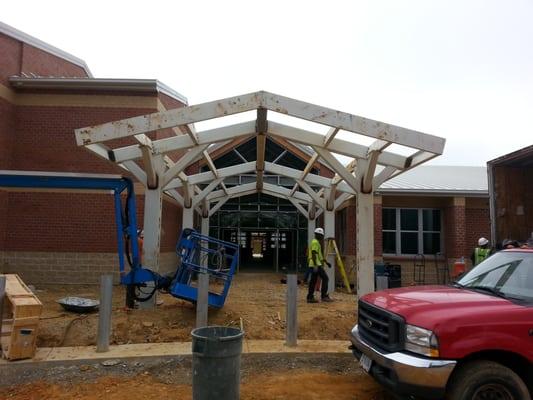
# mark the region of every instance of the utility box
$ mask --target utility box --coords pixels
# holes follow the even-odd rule
[[[3,302],[2,323],[0,342],[3,357],[12,360],[31,358],[34,356],[36,348],[36,342],[40,316],[42,311],[42,304],[39,300],[16,274],[6,274],[6,294]]]

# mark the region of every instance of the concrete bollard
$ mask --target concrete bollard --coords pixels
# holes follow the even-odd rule
[[[207,326],[208,320],[208,305],[209,283],[209,274],[205,272],[200,272],[198,275],[198,292],[196,308],[196,328],[199,328]]]
[[[290,347],[297,347],[297,335],[298,331],[297,316],[297,298],[298,300],[297,275],[295,274],[287,274],[287,285],[286,308],[286,345]]]
[[[96,352],[105,352],[109,351],[109,347],[111,328],[112,301],[113,279],[113,275],[107,274],[109,275],[102,275],[100,281],[100,294],[99,317],[97,340],[97,345]]]

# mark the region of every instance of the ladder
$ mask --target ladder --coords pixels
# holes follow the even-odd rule
[[[326,253],[325,257],[327,260],[328,256],[334,255],[342,277],[343,281],[348,293],[352,293],[350,285],[345,269],[344,264],[341,258],[336,242],[334,238],[328,238],[326,246]]]

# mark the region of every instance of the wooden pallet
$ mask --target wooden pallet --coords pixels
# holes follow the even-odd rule
[[[37,331],[42,310],[42,304],[39,300],[16,274],[6,274],[6,294],[4,300],[2,318],[2,327],[0,341],[3,357],[12,360],[28,358],[33,358],[36,348]]]

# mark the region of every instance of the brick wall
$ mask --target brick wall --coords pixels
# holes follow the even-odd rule
[[[477,243],[478,238],[482,236],[490,239],[490,219],[487,199],[473,199],[442,197],[426,198],[411,196],[398,197],[390,196],[383,196],[383,205],[375,200],[374,209],[374,235],[375,259],[380,260],[382,253],[382,207],[433,208],[440,208],[443,213],[443,223],[442,233],[444,237],[444,249],[447,259],[442,258],[436,259],[439,265],[447,265],[452,272],[453,263],[462,256],[468,261],[470,255]],[[355,205],[352,201],[346,208],[346,223],[347,229],[343,238],[345,242],[343,260],[351,282],[355,282],[356,276],[355,226],[356,220],[356,214]],[[406,286],[413,283],[414,258],[407,256],[396,257],[386,256],[382,260],[395,264],[400,264],[402,268],[402,285]],[[426,283],[437,283],[435,256],[425,256]]]
[[[490,222],[490,213],[488,199],[467,199],[466,206],[466,221],[467,231],[466,242],[467,250],[473,251],[474,248],[477,247],[479,237],[484,237],[491,241]]]
[[[55,56],[44,51],[5,35],[0,34],[0,65],[0,83],[6,85],[9,77],[15,75],[20,76],[24,73],[29,75],[34,74],[38,76],[71,77],[87,77],[85,70],[79,66],[59,57]]]
[[[39,76],[70,77],[87,77],[87,74],[83,68],[64,59],[57,57],[42,50],[25,43],[22,44],[22,57],[21,73],[32,74]]]
[[[444,209],[444,218],[445,252],[448,258],[459,258],[463,256],[467,257],[469,253],[467,249],[466,241],[467,235],[467,230],[466,209],[464,204],[452,204]]]
[[[10,251],[0,251],[0,273],[17,273],[28,284],[98,284],[101,274],[113,273],[115,283],[119,283],[119,263],[117,253],[67,252]],[[165,252],[160,254],[160,274],[169,273],[176,270],[177,262],[176,252]]]
[[[123,170],[112,163],[106,162],[84,148],[76,146],[74,129],[157,112],[157,99],[167,108],[177,108],[183,106],[181,102],[161,94],[156,98],[154,94],[117,92],[87,93],[63,90],[32,93],[30,89],[16,95],[9,87],[8,77],[21,74],[61,77],[87,77],[84,69],[61,58],[7,36],[0,34],[0,82],[5,98],[0,97],[0,169],[93,173],[126,174]],[[31,282],[87,283],[96,282],[101,272],[118,271],[118,264],[113,197],[108,194],[84,192],[5,192],[0,190],[0,269],[6,272],[18,272]],[[178,234],[181,228],[181,208],[167,198],[163,203],[160,271],[172,270],[176,267],[175,247]],[[137,222],[142,227],[144,205],[142,193],[137,195]],[[149,134],[152,139],[166,137],[176,134],[169,129]],[[135,143],[134,139],[127,138],[109,142],[112,147]],[[119,96],[120,101],[110,106],[110,99]],[[17,98],[17,105],[9,103]],[[153,97],[152,104],[147,97]]]
[[[84,148],[76,146],[74,129],[103,123],[139,115],[153,111],[149,109],[127,108],[71,107],[37,106],[17,106],[16,111],[16,139],[12,154],[12,169],[40,170],[55,171],[123,174],[124,170],[113,164],[103,160]],[[121,141],[125,143],[133,143],[133,139]]]
[[[0,98],[0,169],[9,169],[11,164],[13,138],[15,129],[15,107],[4,99]]]
[[[22,46],[22,43],[12,38],[0,33],[0,54],[2,55],[0,58],[0,84],[6,84],[8,81],[8,77],[20,74]]]

